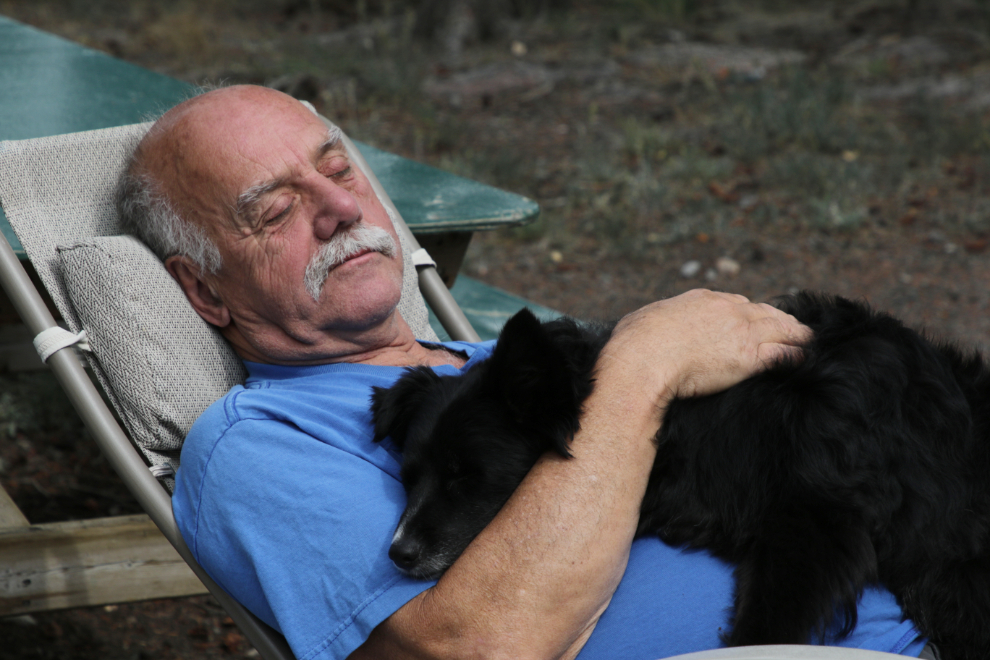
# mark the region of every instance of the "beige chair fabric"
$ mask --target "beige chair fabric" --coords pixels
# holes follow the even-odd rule
[[[193,422],[212,402],[244,378],[243,366],[217,331],[197,317],[159,260],[136,238],[120,235],[114,200],[117,182],[131,153],[151,124],[140,124],[29,140],[0,142],[0,204],[68,328],[74,332],[86,329],[93,352],[86,357],[132,438],[155,472],[170,490],[182,442]],[[420,339],[436,341],[404,239],[405,276],[400,311]]]

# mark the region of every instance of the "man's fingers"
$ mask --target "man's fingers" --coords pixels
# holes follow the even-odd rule
[[[757,358],[766,366],[782,360],[799,360],[803,358],[803,352],[802,347],[811,339],[813,334],[811,329],[797,321],[792,315],[782,312],[775,308],[769,307],[774,312],[757,322],[764,326],[764,336],[757,349]]]
[[[740,303],[748,303],[750,302],[748,298],[740,294],[731,293],[725,292],[711,292],[718,296],[724,298],[733,302]]]
[[[761,343],[779,343],[798,346],[807,343],[813,336],[811,329],[801,323],[793,316],[765,303],[761,303],[753,307],[760,308],[764,314],[752,322],[762,326],[761,331],[765,333]]]
[[[764,343],[759,346],[757,350],[757,356],[761,363],[766,367],[782,361],[800,361],[803,357],[803,351],[801,347],[797,345],[770,343]]]
[[[813,337],[811,329],[797,321],[793,316],[769,305],[762,304],[764,308],[765,316],[751,323],[759,328],[758,333],[760,341],[757,347],[757,357],[760,363],[765,367],[783,360],[800,360],[804,357],[802,347]]]

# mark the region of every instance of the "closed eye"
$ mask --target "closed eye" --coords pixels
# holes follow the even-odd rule
[[[264,222],[265,225],[270,225],[275,223],[285,218],[294,207],[294,201],[292,201],[282,210],[275,215],[271,217],[266,219]]]
[[[339,153],[332,153],[320,161],[317,166],[318,171],[326,177],[331,179],[340,180],[346,179],[353,174],[353,168],[351,163],[346,157]]]

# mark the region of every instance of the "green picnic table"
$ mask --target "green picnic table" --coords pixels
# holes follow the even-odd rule
[[[188,97],[194,92],[191,85],[125,62],[4,17],[0,16],[0,125],[0,140],[18,140],[143,122]],[[414,234],[438,264],[439,273],[482,339],[494,338],[507,317],[525,305],[549,316],[553,312],[467,277],[457,275],[473,231],[524,224],[538,216],[539,205],[527,198],[475,182],[361,143],[356,143]],[[22,258],[24,253],[0,208],[0,230]],[[439,335],[447,337],[435,318],[430,318]]]

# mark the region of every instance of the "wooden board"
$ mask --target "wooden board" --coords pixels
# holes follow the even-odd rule
[[[0,531],[24,528],[29,526],[29,522],[4,489],[0,486]]]
[[[208,591],[145,514],[83,521],[63,522],[0,530],[0,617],[46,610],[202,594]]]

